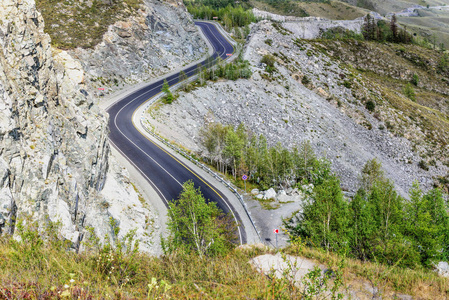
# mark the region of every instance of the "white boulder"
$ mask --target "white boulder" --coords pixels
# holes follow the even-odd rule
[[[271,188],[265,192],[264,195],[263,199],[265,200],[270,199],[275,199],[276,197],[276,191],[272,188]]]

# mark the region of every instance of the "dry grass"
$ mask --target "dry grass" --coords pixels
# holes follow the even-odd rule
[[[366,15],[367,10],[360,8],[338,1],[332,1],[329,3],[324,3],[305,1],[296,1],[284,7],[280,7],[276,8],[263,1],[251,0],[250,3],[256,8],[278,14],[292,16],[303,17],[307,15],[337,20],[351,20]]]
[[[195,299],[202,298],[206,295],[213,299],[240,299],[247,296],[255,298],[269,294],[267,278],[253,271],[248,262],[250,258],[261,253],[259,250],[244,251],[236,250],[224,257],[213,257],[206,259],[200,259],[197,255],[179,254],[158,258],[140,254],[133,256],[116,250],[110,251],[95,251],[88,253],[78,254],[53,247],[41,245],[33,248],[21,245],[18,250],[11,247],[11,241],[3,240],[0,244],[0,299],[35,299],[39,298],[50,299],[56,299],[59,294],[69,292],[74,300],[78,294],[83,299],[98,299],[105,298],[128,299],[155,298],[159,296],[165,299]],[[159,289],[153,289],[148,296],[151,279],[156,278]],[[168,283],[169,288],[165,293],[162,280]]]
[[[449,90],[447,85],[448,75],[438,71],[438,63],[442,54],[440,52],[414,45],[382,44],[372,42],[354,41],[337,41],[321,40],[313,44],[325,55],[332,53],[331,57],[336,60],[345,62],[344,66],[352,73],[352,77],[358,79],[361,84],[353,84],[353,92],[358,95],[366,95],[358,99],[363,106],[363,101],[371,100],[376,103],[376,110],[381,120],[387,124],[387,129],[394,134],[403,136],[410,140],[415,147],[422,149],[420,154],[431,159],[444,159],[447,154],[444,147],[449,144]],[[404,87],[411,81],[413,74],[417,74],[419,78],[419,86],[412,86],[416,94],[416,101],[409,100],[404,93]]]
[[[109,25],[125,18],[136,12],[143,0],[134,0],[110,1],[110,4],[105,1],[86,1],[64,0],[36,0],[36,5],[38,9],[42,14],[45,22],[45,32],[51,36],[53,46],[63,49],[70,49],[78,47],[87,48],[92,48],[100,42]]]
[[[449,294],[449,279],[438,276],[434,271],[423,269],[412,270],[391,266],[382,265],[371,262],[363,262],[355,259],[345,258],[344,278],[347,289],[356,290],[368,286],[378,289],[384,299],[395,299],[396,295],[400,293],[411,295],[419,299],[446,299]],[[313,260],[318,263],[324,264],[332,268],[338,265],[342,257],[331,253],[306,247],[297,247],[291,246],[286,249],[286,253],[302,256]]]
[[[132,239],[119,245],[115,250],[109,247],[99,247],[95,238],[86,238],[87,246],[91,251],[79,254],[67,250],[70,243],[62,241],[54,234],[55,227],[46,230],[49,240],[44,243],[36,230],[22,230],[19,225],[17,229],[24,243],[4,238],[0,239],[0,299],[141,299],[277,299],[300,298],[296,287],[281,280],[255,272],[249,264],[250,259],[259,255],[275,252],[266,248],[248,247],[233,250],[225,256],[202,259],[195,254],[177,253],[168,256],[154,257],[134,251]],[[398,291],[425,299],[443,299],[449,288],[448,279],[439,277],[433,272],[426,270],[411,270],[384,266],[373,263],[363,263],[356,260],[346,259],[344,274],[347,293],[367,284],[379,288],[384,298],[392,300]],[[291,246],[281,251],[315,260],[335,270],[341,261],[339,256],[301,246]],[[286,296],[286,288],[296,290],[296,296]]]

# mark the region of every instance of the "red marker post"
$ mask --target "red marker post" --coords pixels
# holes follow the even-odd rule
[[[279,231],[279,229],[273,229],[273,231],[275,235],[275,247],[277,250],[278,238],[277,238]]]

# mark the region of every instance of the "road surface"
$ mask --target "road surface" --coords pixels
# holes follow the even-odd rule
[[[110,133],[109,137],[111,142],[127,159],[131,161],[148,181],[168,207],[168,202],[178,197],[182,189],[182,184],[191,179],[195,186],[200,189],[206,199],[216,202],[218,207],[226,213],[230,214],[239,225],[238,230],[238,236],[241,244],[246,243],[247,239],[246,229],[242,227],[241,217],[247,218],[247,215],[240,216],[232,204],[239,205],[235,201],[231,202],[218,189],[213,187],[208,181],[197,174],[190,168],[139,131],[133,123],[133,115],[138,108],[161,91],[164,78],[148,85],[116,102],[108,108]],[[226,59],[230,53],[234,52],[233,46],[219,31],[213,24],[205,22],[194,22],[202,31],[214,49],[213,60],[219,57]],[[179,72],[166,78],[170,86],[179,82]],[[199,67],[195,65],[183,70],[188,77],[195,74]],[[203,66],[212,60],[210,58],[202,62]]]

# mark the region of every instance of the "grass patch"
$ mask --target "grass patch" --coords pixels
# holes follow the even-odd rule
[[[280,207],[280,203],[277,202],[273,199],[257,199],[261,205],[263,209],[268,210],[275,210],[279,208]]]
[[[357,286],[358,280],[365,280],[371,285],[377,288],[381,291],[382,298],[391,299],[395,299],[394,295],[398,292],[414,296],[420,299],[446,299],[449,288],[449,279],[439,276],[433,271],[425,269],[417,269],[413,270],[394,266],[388,266],[372,262],[365,262],[358,260],[345,258],[343,256],[307,247],[288,246],[284,251],[289,254],[305,257],[330,266],[336,265],[344,258],[345,264],[343,275],[346,286]]]
[[[0,297],[7,299],[105,299],[109,298],[122,299],[280,299],[276,297],[289,285],[270,276],[264,275],[255,271],[248,262],[251,258],[264,254],[275,254],[272,249],[252,247],[237,248],[222,256],[212,256],[202,259],[197,255],[179,251],[159,257],[150,256],[139,252],[132,233],[127,235],[126,241],[117,243],[116,248],[109,245],[99,246],[97,237],[87,233],[83,244],[89,251],[81,253],[66,250],[72,245],[59,237],[57,224],[49,223],[38,231],[37,224],[30,223],[32,228],[25,228],[19,220],[16,230],[22,241],[17,241],[4,235],[0,240]],[[388,298],[396,291],[427,299],[443,299],[449,289],[449,279],[440,277],[431,271],[422,269],[412,270],[395,267],[388,267],[373,263],[366,263],[346,258],[342,269],[345,286],[353,288],[361,279],[382,290],[382,296]],[[332,269],[343,261],[341,256],[309,248],[295,241],[291,246],[281,250],[282,253],[305,257],[326,265]],[[119,231],[116,221],[111,221],[112,237],[116,236]],[[301,299],[301,294],[296,292],[291,299]],[[46,236],[45,242],[42,236]]]
[[[137,12],[143,0],[134,0],[112,1],[110,4],[103,1],[47,0],[36,0],[37,9],[41,12],[45,22],[45,32],[51,36],[53,46],[63,49],[72,49],[77,47],[86,48],[93,48],[100,42],[109,25],[124,19]]]
[[[371,111],[375,109],[385,122],[387,129],[393,133],[404,136],[414,144],[424,146],[427,153],[432,155],[437,160],[445,157],[444,149],[449,143],[449,109],[447,105],[449,102],[446,73],[437,73],[438,63],[443,55],[439,52],[416,45],[383,44],[359,41],[347,40],[334,41],[330,40],[319,40],[310,44],[319,49],[325,49],[327,54],[332,58],[346,61],[345,67],[353,72],[365,85],[370,87],[368,92],[375,97],[367,97],[359,99],[360,103],[365,103],[367,109]],[[413,85],[409,82],[417,82],[419,77],[419,85]],[[358,88],[357,84],[352,84],[352,88]],[[376,104],[367,106],[369,101]],[[357,60],[351,59],[356,56]]]

